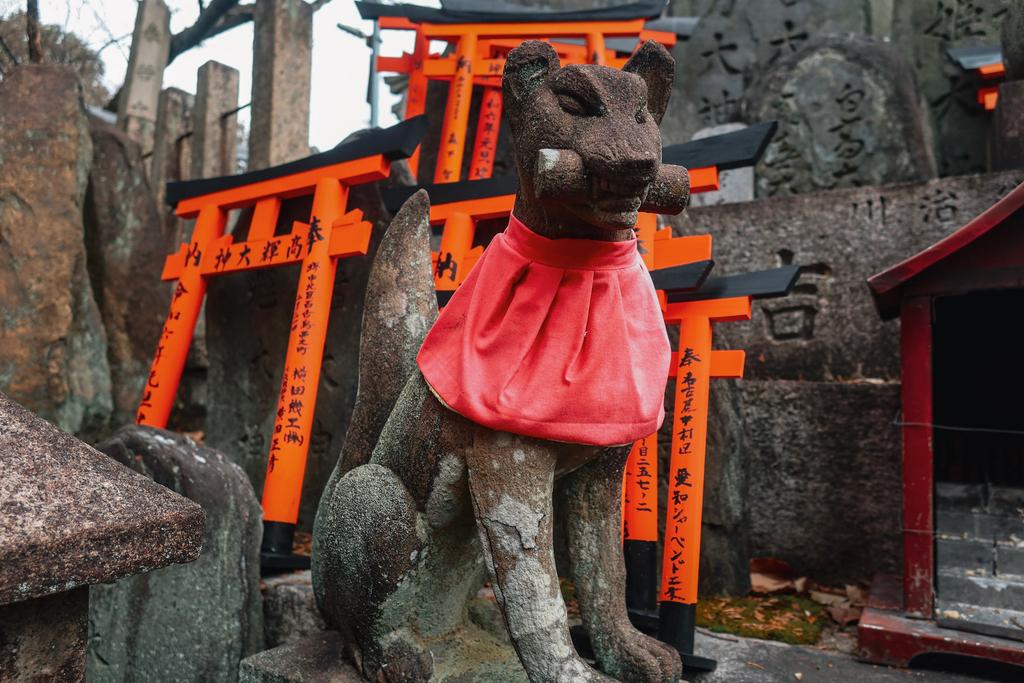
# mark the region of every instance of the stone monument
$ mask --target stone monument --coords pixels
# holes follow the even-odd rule
[[[795,194],[864,185],[925,180],[935,176],[935,163],[930,152],[926,115],[920,104],[914,74],[905,58],[891,44],[865,37],[829,37],[812,40],[796,52],[777,61],[745,96],[746,117],[751,121],[777,120],[780,128],[757,168],[757,195]]]

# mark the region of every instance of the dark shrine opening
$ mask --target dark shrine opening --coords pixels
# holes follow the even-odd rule
[[[1024,335],[1020,314],[1024,309],[1024,290],[993,290],[936,298],[934,307],[933,372],[935,482],[1024,487]]]

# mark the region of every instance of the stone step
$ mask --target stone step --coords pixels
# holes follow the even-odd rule
[[[1024,526],[1019,517],[1014,517],[992,514],[980,511],[969,512],[936,508],[936,533],[941,537],[1011,542],[1024,541]]]
[[[939,599],[936,603],[936,622],[939,626],[988,635],[1024,641],[1024,611],[1003,608],[985,607],[958,602]]]
[[[961,569],[940,567],[936,579],[936,593],[939,600],[1000,609],[1013,608],[1024,609],[1024,581],[1021,577],[983,576],[972,575]]]
[[[995,544],[991,541],[944,537],[938,537],[936,541],[936,565],[940,568],[954,568],[963,569],[967,573],[978,576],[995,575]]]
[[[1024,543],[996,543],[994,547],[995,551],[995,558],[996,574],[1000,576],[1008,575],[1020,577],[1024,582]]]

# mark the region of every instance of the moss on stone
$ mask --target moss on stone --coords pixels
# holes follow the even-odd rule
[[[700,601],[697,610],[697,625],[712,631],[747,637],[781,641],[792,644],[815,644],[819,639],[824,627],[828,622],[828,616],[823,606],[807,598],[789,595],[764,597],[712,598]]]

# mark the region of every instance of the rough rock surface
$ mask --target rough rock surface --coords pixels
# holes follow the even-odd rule
[[[779,59],[745,95],[746,118],[751,121],[778,120],[780,127],[757,168],[757,196],[804,193],[839,188],[926,180],[935,176],[935,164],[931,152],[926,112],[920,105],[914,73],[906,59],[895,47],[871,37],[822,37],[806,43],[799,51]]]
[[[93,152],[79,83],[73,69],[55,65],[27,65],[14,69],[0,84],[0,253],[0,387],[31,410],[72,433],[92,435],[106,427],[112,407],[106,338],[88,275],[82,224],[82,209]]]
[[[992,117],[977,104],[978,79],[975,73],[964,71],[947,56],[946,49],[954,47],[998,44],[1000,28],[1008,10],[1010,0],[942,0],[937,2],[893,2],[892,43],[904,52],[911,61],[917,73],[917,80],[930,113],[939,172],[941,176],[981,172],[986,169],[985,145]]]
[[[261,536],[261,508],[244,473],[220,452],[198,445],[184,436],[148,427],[126,426],[98,447],[110,457],[201,505],[207,517],[202,553],[196,562],[182,567],[170,567],[108,585],[92,587],[90,598],[90,648],[88,666],[90,681],[160,680],[167,681],[235,680],[239,660],[263,648],[262,609],[259,586],[259,551]]]
[[[318,632],[326,630],[327,626],[315,603],[310,571],[301,571],[265,578],[262,583],[265,647],[271,648],[290,643]]]
[[[0,605],[69,590],[82,585],[113,581],[125,576],[180,562],[189,562],[198,557],[205,514],[199,506],[124,467],[0,394],[0,451],[3,455],[3,475],[0,479],[0,543],[4,549],[4,559],[0,566]]]
[[[162,234],[161,217],[148,181],[139,145],[118,129],[95,118],[90,118],[90,129],[94,152],[84,210],[85,238],[94,293],[106,329],[114,409],[114,425],[133,422],[170,300],[171,286],[159,280],[165,256],[173,250]]]

